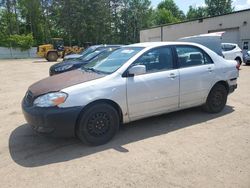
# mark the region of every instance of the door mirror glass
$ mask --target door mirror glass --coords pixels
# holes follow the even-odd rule
[[[132,67],[129,69],[129,74],[132,75],[139,75],[147,73],[146,72],[146,66],[144,65],[136,65]]]

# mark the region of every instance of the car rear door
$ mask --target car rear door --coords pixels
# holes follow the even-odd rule
[[[215,77],[214,68],[215,68],[212,59],[201,49],[197,47],[190,45],[176,45],[175,47],[179,69],[180,81],[180,102],[179,107],[184,108],[199,105],[205,102],[207,96],[211,87],[214,82],[214,75]]]
[[[132,77],[127,77],[127,100],[129,115],[130,119],[133,120],[162,113],[173,110],[178,108],[179,98],[179,74],[178,70],[174,68],[174,59],[173,52],[172,48],[167,46],[153,49],[145,53],[134,62],[131,66],[138,65],[146,65],[146,73],[141,75],[136,75]]]

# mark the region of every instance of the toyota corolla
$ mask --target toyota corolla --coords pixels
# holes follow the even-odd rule
[[[103,144],[112,139],[118,130],[120,124],[129,122],[148,117],[162,114],[197,106],[202,106],[204,110],[210,113],[217,113],[223,110],[226,104],[228,95],[234,91],[237,87],[237,79],[239,74],[236,61],[227,61],[217,54],[204,46],[195,43],[183,42],[157,42],[155,43],[142,43],[129,45],[115,51],[106,58],[92,64],[84,66],[80,69],[46,78],[30,86],[23,100],[22,105],[24,115],[27,121],[37,132],[66,137],[76,136],[83,142],[93,145],[98,145]]]

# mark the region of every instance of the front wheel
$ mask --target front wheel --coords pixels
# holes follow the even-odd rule
[[[205,105],[203,106],[204,110],[210,113],[217,113],[221,112],[224,108],[226,104],[227,100],[228,93],[226,87],[224,85],[220,84],[216,84],[211,90],[207,98]]]
[[[112,139],[118,130],[119,128],[119,117],[118,113],[115,108],[114,109],[111,105],[104,103],[100,103],[102,104],[97,104],[89,107],[83,112],[78,123],[77,134],[77,135],[82,142],[92,145],[101,145],[106,143]]]

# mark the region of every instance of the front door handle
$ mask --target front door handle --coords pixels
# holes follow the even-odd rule
[[[210,73],[211,71],[212,73],[213,69],[212,67],[208,67],[207,69]]]

